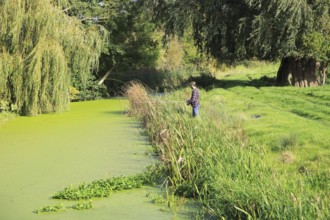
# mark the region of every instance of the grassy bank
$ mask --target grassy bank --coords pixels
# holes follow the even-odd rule
[[[150,97],[145,89],[134,83],[127,91],[133,114],[138,115],[145,125],[146,131],[160,158],[168,169],[168,180],[175,194],[199,199],[204,204],[204,214],[217,218],[222,217],[229,219],[324,219],[329,218],[329,164],[329,138],[326,132],[330,122],[328,111],[330,87],[325,87],[300,89],[288,87],[282,88],[272,87],[260,79],[265,68],[249,72],[249,76],[240,74],[234,70],[225,70],[217,81],[205,91],[201,91],[202,103],[201,118],[196,120],[190,117],[190,109],[181,102],[189,97],[191,90],[181,90],[161,98]],[[275,75],[276,65],[266,70],[266,79],[270,79]]]

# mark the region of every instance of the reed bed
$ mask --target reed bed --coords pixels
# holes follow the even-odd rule
[[[145,87],[138,83],[132,82],[125,89],[125,93],[130,102],[131,114],[140,118],[150,139],[166,169],[167,180],[168,184],[176,195],[199,200],[203,205],[204,217],[231,219],[329,219],[330,215],[329,210],[329,174],[322,172],[301,172],[295,173],[277,170],[267,164],[265,150],[261,147],[257,150],[249,147],[244,129],[244,122],[240,119],[230,116],[221,104],[221,100],[211,99],[202,106],[204,113],[201,118],[191,118],[187,107],[181,102],[173,102],[173,100],[185,100],[186,93],[182,92],[160,98],[151,96]]]

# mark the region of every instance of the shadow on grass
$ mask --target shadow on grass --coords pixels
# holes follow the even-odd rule
[[[217,79],[213,76],[210,74],[204,73],[197,77],[191,77],[190,76],[189,81],[195,81],[199,87],[204,89],[207,91],[211,90],[215,88],[220,88],[227,89],[239,86],[240,87],[254,87],[258,88],[260,87],[275,86],[276,84],[276,78],[274,77],[270,77],[264,76],[258,79],[246,80],[241,80],[221,79]]]
[[[189,82],[194,81],[196,82],[198,87],[207,90],[207,91],[216,88],[222,88],[227,89],[239,86],[244,87],[249,86],[256,87],[275,86],[276,79],[265,76],[258,79],[237,80],[229,79],[216,79],[211,73],[207,72],[200,72],[196,70],[187,71],[171,71],[151,69],[141,69],[139,70],[135,70],[124,72],[112,73],[106,81],[104,82],[108,89],[109,94],[112,96],[123,96],[122,92],[125,87],[126,83],[130,81],[137,81],[149,88],[151,92],[152,91],[156,93],[162,93],[165,91],[171,91],[179,89],[189,87]],[[188,78],[189,75],[195,75],[192,76]]]

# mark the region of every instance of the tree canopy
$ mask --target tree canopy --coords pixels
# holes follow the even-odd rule
[[[82,24],[80,20],[74,17],[68,16],[67,11],[72,5],[68,1],[62,0],[5,0],[0,2],[0,99],[7,100],[14,105],[16,105],[19,113],[27,115],[34,115],[47,112],[60,111],[66,109],[69,102],[69,92],[70,78],[71,74],[79,74],[82,78],[86,78],[91,71],[98,66],[99,56],[102,50],[106,33],[102,27],[94,25],[86,26]]]
[[[324,78],[327,64],[330,59],[330,0],[162,0],[1,0],[0,5],[0,100],[11,104],[20,114],[31,115],[42,113],[65,110],[69,102],[69,85],[74,84],[86,85],[85,80],[99,78],[111,69],[117,72],[155,67],[160,54],[160,49],[158,39],[157,24],[168,38],[174,35],[187,36],[186,29],[192,34],[194,42],[201,53],[206,53],[224,62],[255,58],[259,59],[276,60],[283,58],[277,80],[281,84],[285,84],[291,74],[295,85],[307,86],[320,84],[316,72],[320,69]]]
[[[155,26],[146,18],[140,3],[139,1],[125,0],[73,0],[73,6],[67,10],[70,16],[74,16],[81,20],[85,25],[96,24],[101,25],[108,30],[110,36],[101,56],[101,68],[105,71],[114,66],[118,69],[128,69],[140,68],[146,66],[153,66],[156,62],[158,53],[157,46],[157,42],[154,38],[155,31]]]
[[[191,0],[146,0],[145,6],[149,8],[155,21],[160,22],[166,30],[167,35],[175,33],[181,35],[186,28],[191,26],[193,28],[195,43],[199,46],[200,50],[222,59],[227,60],[248,59],[254,57],[262,59],[276,59],[286,56],[309,56],[323,60],[328,61],[330,56],[330,0],[245,0],[241,1],[235,0],[207,0],[203,1]]]

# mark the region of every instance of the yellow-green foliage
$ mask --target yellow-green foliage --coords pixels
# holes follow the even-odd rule
[[[183,46],[181,42],[176,38],[174,38],[170,41],[169,41],[165,49],[161,51],[161,55],[159,59],[158,60],[158,68],[166,70],[174,70],[182,68],[184,65],[184,59],[183,61],[184,55]]]
[[[78,98],[79,93],[80,93],[78,89],[72,86],[69,87],[70,91],[70,101],[74,101],[78,100],[79,96]]]
[[[17,105],[20,113],[30,115],[35,115],[41,113],[65,110],[69,102],[69,84],[70,74],[74,72],[85,78],[92,69],[97,67],[98,63],[98,58],[102,48],[104,38],[101,34],[102,30],[98,27],[85,28],[78,19],[68,16],[63,7],[69,7],[68,1],[41,0],[4,0],[0,4],[0,97],[10,100]]]

